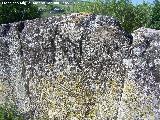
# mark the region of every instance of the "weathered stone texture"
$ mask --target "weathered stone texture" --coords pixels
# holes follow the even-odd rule
[[[65,71],[68,75],[74,72],[82,72],[86,73],[86,83],[91,90],[95,82],[99,80],[101,91],[106,94],[103,96],[99,97],[100,105],[105,108],[101,111],[97,112],[98,117],[96,119],[104,120],[111,119],[127,120],[136,119],[150,119],[158,120],[160,116],[159,106],[160,102],[159,97],[160,88],[159,61],[160,57],[159,50],[159,31],[155,32],[147,29],[142,29],[143,34],[138,35],[141,31],[135,31],[133,36],[122,30],[118,21],[108,16],[94,15],[88,15],[72,14],[72,15],[53,17],[42,19],[38,19],[9,24],[0,26],[0,82],[5,86],[9,86],[5,96],[15,103],[24,114],[26,119],[38,119],[43,118],[45,114],[48,114],[49,108],[47,100],[45,98],[42,100],[44,92],[48,90],[43,86],[49,84],[50,87],[54,87],[54,80],[56,80],[58,75]],[[50,99],[53,95],[48,95]]]
[[[160,80],[159,76],[160,70],[160,61],[159,63],[160,55],[160,51],[159,47],[160,38],[159,40],[160,35],[160,31],[152,29],[146,28],[139,28],[138,30],[134,31],[133,36],[133,44],[131,48],[131,54],[128,58],[123,60],[126,65],[128,69],[127,71],[128,81],[126,81],[128,86],[132,86],[130,89],[124,86],[124,90],[127,91],[129,89],[130,93],[126,92],[122,92],[124,93],[124,98],[122,94],[122,103],[124,116],[123,118],[121,114],[121,119],[133,119],[137,118],[137,119],[141,118],[146,119],[151,119],[156,120],[160,119],[160,99],[159,95],[160,91]],[[132,101],[128,100],[131,99]]]

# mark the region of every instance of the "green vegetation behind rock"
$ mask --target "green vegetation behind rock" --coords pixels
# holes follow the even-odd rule
[[[12,3],[3,4],[0,7],[0,24],[4,24],[9,23],[21,21],[32,19],[34,19],[40,17],[40,12],[38,11],[38,7],[30,2],[30,3],[26,1],[26,6],[25,4],[21,4],[19,3],[24,1],[22,0],[13,0],[15,1],[11,1]],[[3,0],[3,2],[9,2],[8,0]],[[16,2],[17,3],[14,3],[12,2]]]

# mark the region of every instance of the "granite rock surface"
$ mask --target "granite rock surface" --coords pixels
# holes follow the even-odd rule
[[[160,90],[160,31],[147,28],[141,28],[135,31],[132,35],[123,30],[117,20],[108,16],[89,14],[80,14],[76,13],[69,15],[57,16],[41,19],[30,20],[3,25],[0,26],[0,102],[9,101],[14,103],[23,114],[26,120],[33,119],[65,119],[72,120],[85,119],[106,120],[145,120],[160,120],[160,100],[159,96]],[[95,94],[95,104],[96,111],[93,118],[87,114],[88,108],[91,112],[91,107],[87,104],[83,113],[84,115],[78,116],[68,113],[68,109],[62,110],[62,99],[53,96],[56,83],[60,75],[65,76],[66,80],[70,80],[69,76],[75,73],[83,73],[85,80],[83,84],[88,88],[86,89],[94,93],[97,89],[97,84],[99,87],[100,93]],[[50,108],[51,100],[58,104],[61,108],[59,112]],[[61,85],[73,86],[75,85],[61,83]],[[69,92],[62,96],[69,95]],[[55,116],[59,113],[63,113],[58,116]],[[78,100],[76,96],[73,98]],[[70,94],[73,90],[71,88]],[[53,100],[57,98],[57,101]]]

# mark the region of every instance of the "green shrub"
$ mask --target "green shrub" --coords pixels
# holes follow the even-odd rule
[[[148,25],[148,27],[155,29],[160,29],[160,10],[159,12],[160,8],[160,1],[159,0],[155,0],[154,3],[154,4],[152,8],[152,13],[150,17],[151,17],[150,21]]]
[[[17,110],[17,109],[14,105],[10,105],[6,104],[4,105],[0,105],[0,120],[23,120],[22,114],[21,116],[20,114]]]
[[[0,7],[0,24],[3,24],[15,22],[26,20],[34,19],[40,17],[40,12],[38,11],[38,7],[30,2],[27,2],[26,0],[26,5],[24,4],[18,4],[23,1],[22,0],[15,0],[11,2],[15,2],[17,3],[12,3],[2,4]],[[9,1],[7,0],[2,0],[5,1]]]
[[[135,21],[134,22],[134,26],[133,30],[135,30],[141,27],[147,27],[148,24],[150,20],[151,12],[152,8],[151,10],[151,5],[145,2],[142,2],[144,3],[135,6],[135,10],[133,11],[135,11],[135,15],[136,15],[134,19]]]
[[[143,2],[143,3],[138,5],[134,5],[130,0],[96,0],[93,2],[81,2],[76,4],[74,8],[74,12],[81,12],[92,13],[106,15],[112,16],[116,18],[120,21],[122,26],[126,31],[131,32],[136,29],[140,27],[146,27],[149,21],[151,10],[151,5],[150,5],[147,3]]]

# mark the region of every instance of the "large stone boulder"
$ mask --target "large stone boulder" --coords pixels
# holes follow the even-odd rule
[[[148,28],[139,28],[132,33],[133,39],[133,43],[131,47],[131,51],[130,55],[127,59],[123,59],[123,62],[126,66],[128,70],[127,71],[127,76],[128,80],[125,81],[124,86],[124,91],[122,95],[121,105],[122,107],[119,112],[120,119],[145,119],[149,120],[151,119],[156,120],[160,119],[160,67],[160,31]]]
[[[16,104],[19,109],[23,114],[26,120],[33,119],[87,119],[103,120],[114,119],[124,120],[145,119],[159,119],[159,89],[159,64],[157,60],[159,59],[158,48],[159,41],[158,32],[147,32],[138,39],[139,31],[135,31],[133,37],[122,29],[118,21],[111,17],[99,15],[87,14],[72,14],[70,15],[56,16],[43,19],[38,19],[9,24],[0,26],[0,96],[2,96],[0,102],[8,101]]]

